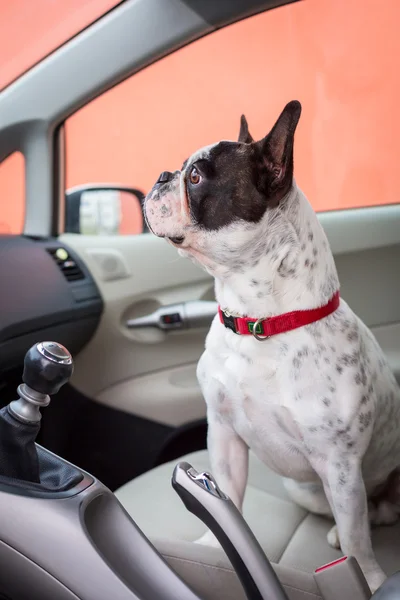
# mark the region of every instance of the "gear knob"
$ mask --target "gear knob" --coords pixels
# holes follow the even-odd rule
[[[26,354],[24,359],[23,382],[18,388],[19,399],[9,404],[9,409],[13,416],[21,422],[28,423],[40,422],[41,417],[40,408],[48,405],[50,401],[49,396],[55,394],[69,379],[73,372],[73,362],[71,354],[63,345],[55,342],[45,341],[32,346]]]
[[[73,372],[73,362],[72,357],[68,350],[59,343],[46,341],[37,344],[30,348],[25,357],[24,361],[23,382],[32,389],[43,394],[52,395],[58,392],[61,387],[68,381]]]

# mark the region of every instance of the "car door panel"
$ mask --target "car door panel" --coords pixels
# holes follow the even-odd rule
[[[167,332],[152,328],[131,330],[126,327],[127,320],[145,315],[164,305],[194,300],[214,300],[213,279],[190,261],[179,257],[175,248],[150,234],[134,236],[84,236],[65,234],[59,239],[75,249],[90,269],[103,296],[105,307],[103,316],[96,333],[90,342],[77,357],[73,383],[78,390],[104,405],[164,424],[176,427],[206,417],[206,407],[196,380],[196,364],[203,350],[208,327],[172,332]],[[400,261],[400,208],[395,206],[322,213],[320,219],[326,231],[334,253],[341,283],[342,296],[359,316],[369,325],[388,356],[396,376],[400,379],[400,279],[397,274]],[[97,259],[99,255],[120,258],[115,262],[125,265],[124,276],[114,279],[104,277],[103,268]]]
[[[176,426],[205,417],[205,404],[197,384],[195,374],[196,364],[203,349],[207,328],[189,329],[182,331],[165,332],[154,328],[130,329],[126,326],[128,320],[149,314],[161,306],[193,300],[214,300],[213,279],[190,261],[179,258],[176,250],[165,242],[149,234],[134,236],[85,236],[65,233],[59,240],[74,248],[91,271],[102,294],[105,307],[100,324],[91,341],[77,357],[72,383],[79,391],[103,404],[161,423]],[[127,269],[123,278],[111,280],[103,277],[103,268],[96,259],[102,253],[107,256],[118,256]]]

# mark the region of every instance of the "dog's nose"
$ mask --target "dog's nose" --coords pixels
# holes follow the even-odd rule
[[[156,183],[158,184],[165,183],[169,181],[170,181],[173,176],[173,173],[166,171],[165,171],[161,173]]]

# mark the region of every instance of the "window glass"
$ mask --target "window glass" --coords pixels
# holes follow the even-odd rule
[[[25,168],[23,155],[19,152],[15,152],[2,162],[0,164],[0,234],[21,234],[24,228],[25,210]]]
[[[161,171],[178,169],[188,156],[198,148],[222,139],[237,139],[240,115],[245,113],[253,137],[260,138],[267,133],[286,103],[294,98],[301,101],[304,110],[296,134],[295,157],[295,178],[315,209],[320,211],[394,203],[398,202],[397,145],[400,134],[400,113],[397,108],[400,89],[400,79],[398,75],[400,2],[393,0],[307,0],[265,12],[217,31],[181,49],[143,70],[96,99],[66,121],[67,187],[92,183],[120,184],[137,188],[147,194]]]

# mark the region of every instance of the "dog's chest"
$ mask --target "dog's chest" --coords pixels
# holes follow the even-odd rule
[[[284,397],[293,398],[294,393],[287,393],[281,374],[284,368],[279,350],[271,353],[268,360],[255,357],[251,358],[247,354],[225,349],[223,356],[223,365],[210,360],[207,365],[207,371],[216,385],[221,387],[216,395],[218,403],[215,409],[219,418],[231,426],[257,456],[261,460],[281,475],[298,479],[311,479],[313,471],[305,455],[301,433],[294,417],[295,406],[285,405]]]

